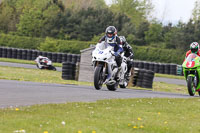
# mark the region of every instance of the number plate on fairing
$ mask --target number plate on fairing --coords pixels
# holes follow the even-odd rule
[[[187,62],[186,67],[190,68],[194,67],[195,63],[194,61],[189,61],[191,62]]]
[[[103,54],[103,51],[99,51],[99,54]]]

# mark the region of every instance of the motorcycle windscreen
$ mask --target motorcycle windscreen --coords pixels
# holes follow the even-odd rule
[[[193,53],[191,54],[186,58],[186,63],[187,61],[186,66],[187,68],[191,68],[195,66],[195,60],[198,59],[198,55],[197,55]]]
[[[101,50],[104,50],[108,48],[110,46],[105,42],[104,41],[102,42],[97,44],[96,47],[97,48]]]

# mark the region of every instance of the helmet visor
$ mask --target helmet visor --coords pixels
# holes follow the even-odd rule
[[[108,32],[107,37],[112,38],[113,36],[114,35],[109,33]]]
[[[194,47],[196,48],[192,48],[191,51],[193,53],[197,53],[198,49],[198,47]]]

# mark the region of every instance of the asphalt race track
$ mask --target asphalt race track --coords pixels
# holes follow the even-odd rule
[[[93,102],[97,100],[106,99],[130,98],[185,98],[192,98],[188,95],[178,94],[159,92],[155,92],[147,90],[143,90],[123,89],[119,89],[116,91],[108,91],[105,87],[101,90],[95,90],[94,87],[90,86],[67,85],[63,84],[54,84],[38,83],[21,81],[7,80],[0,80],[0,108],[13,107],[22,106],[26,106],[36,104],[58,103],[75,102]]]
[[[156,98],[154,97],[163,98],[192,98],[188,95],[178,94],[159,92],[155,92],[148,90],[143,90],[123,89],[119,89],[116,91],[108,91],[105,87],[101,90],[95,90],[94,87],[90,86],[67,85],[61,84],[48,84],[44,83],[26,82],[22,81],[4,80],[0,80],[0,108],[11,107],[21,106],[25,106],[37,104],[57,103],[74,102],[94,102],[97,100],[105,99],[130,98]],[[186,81],[185,80],[173,79],[154,77],[154,82],[164,82],[172,84],[186,85]],[[4,62],[0,62],[0,66],[21,67],[25,68],[38,69],[36,65],[24,64],[12,63]],[[61,71],[62,68],[58,67],[56,70]]]

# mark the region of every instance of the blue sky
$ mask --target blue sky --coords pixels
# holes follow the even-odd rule
[[[175,24],[176,23],[180,20],[183,22],[189,22],[187,21],[191,18],[192,12],[192,11],[194,8],[194,4],[196,0],[152,0],[152,2],[155,8],[154,12],[151,14],[155,17],[162,22],[165,23],[171,22]],[[108,5],[112,0],[105,0]]]

